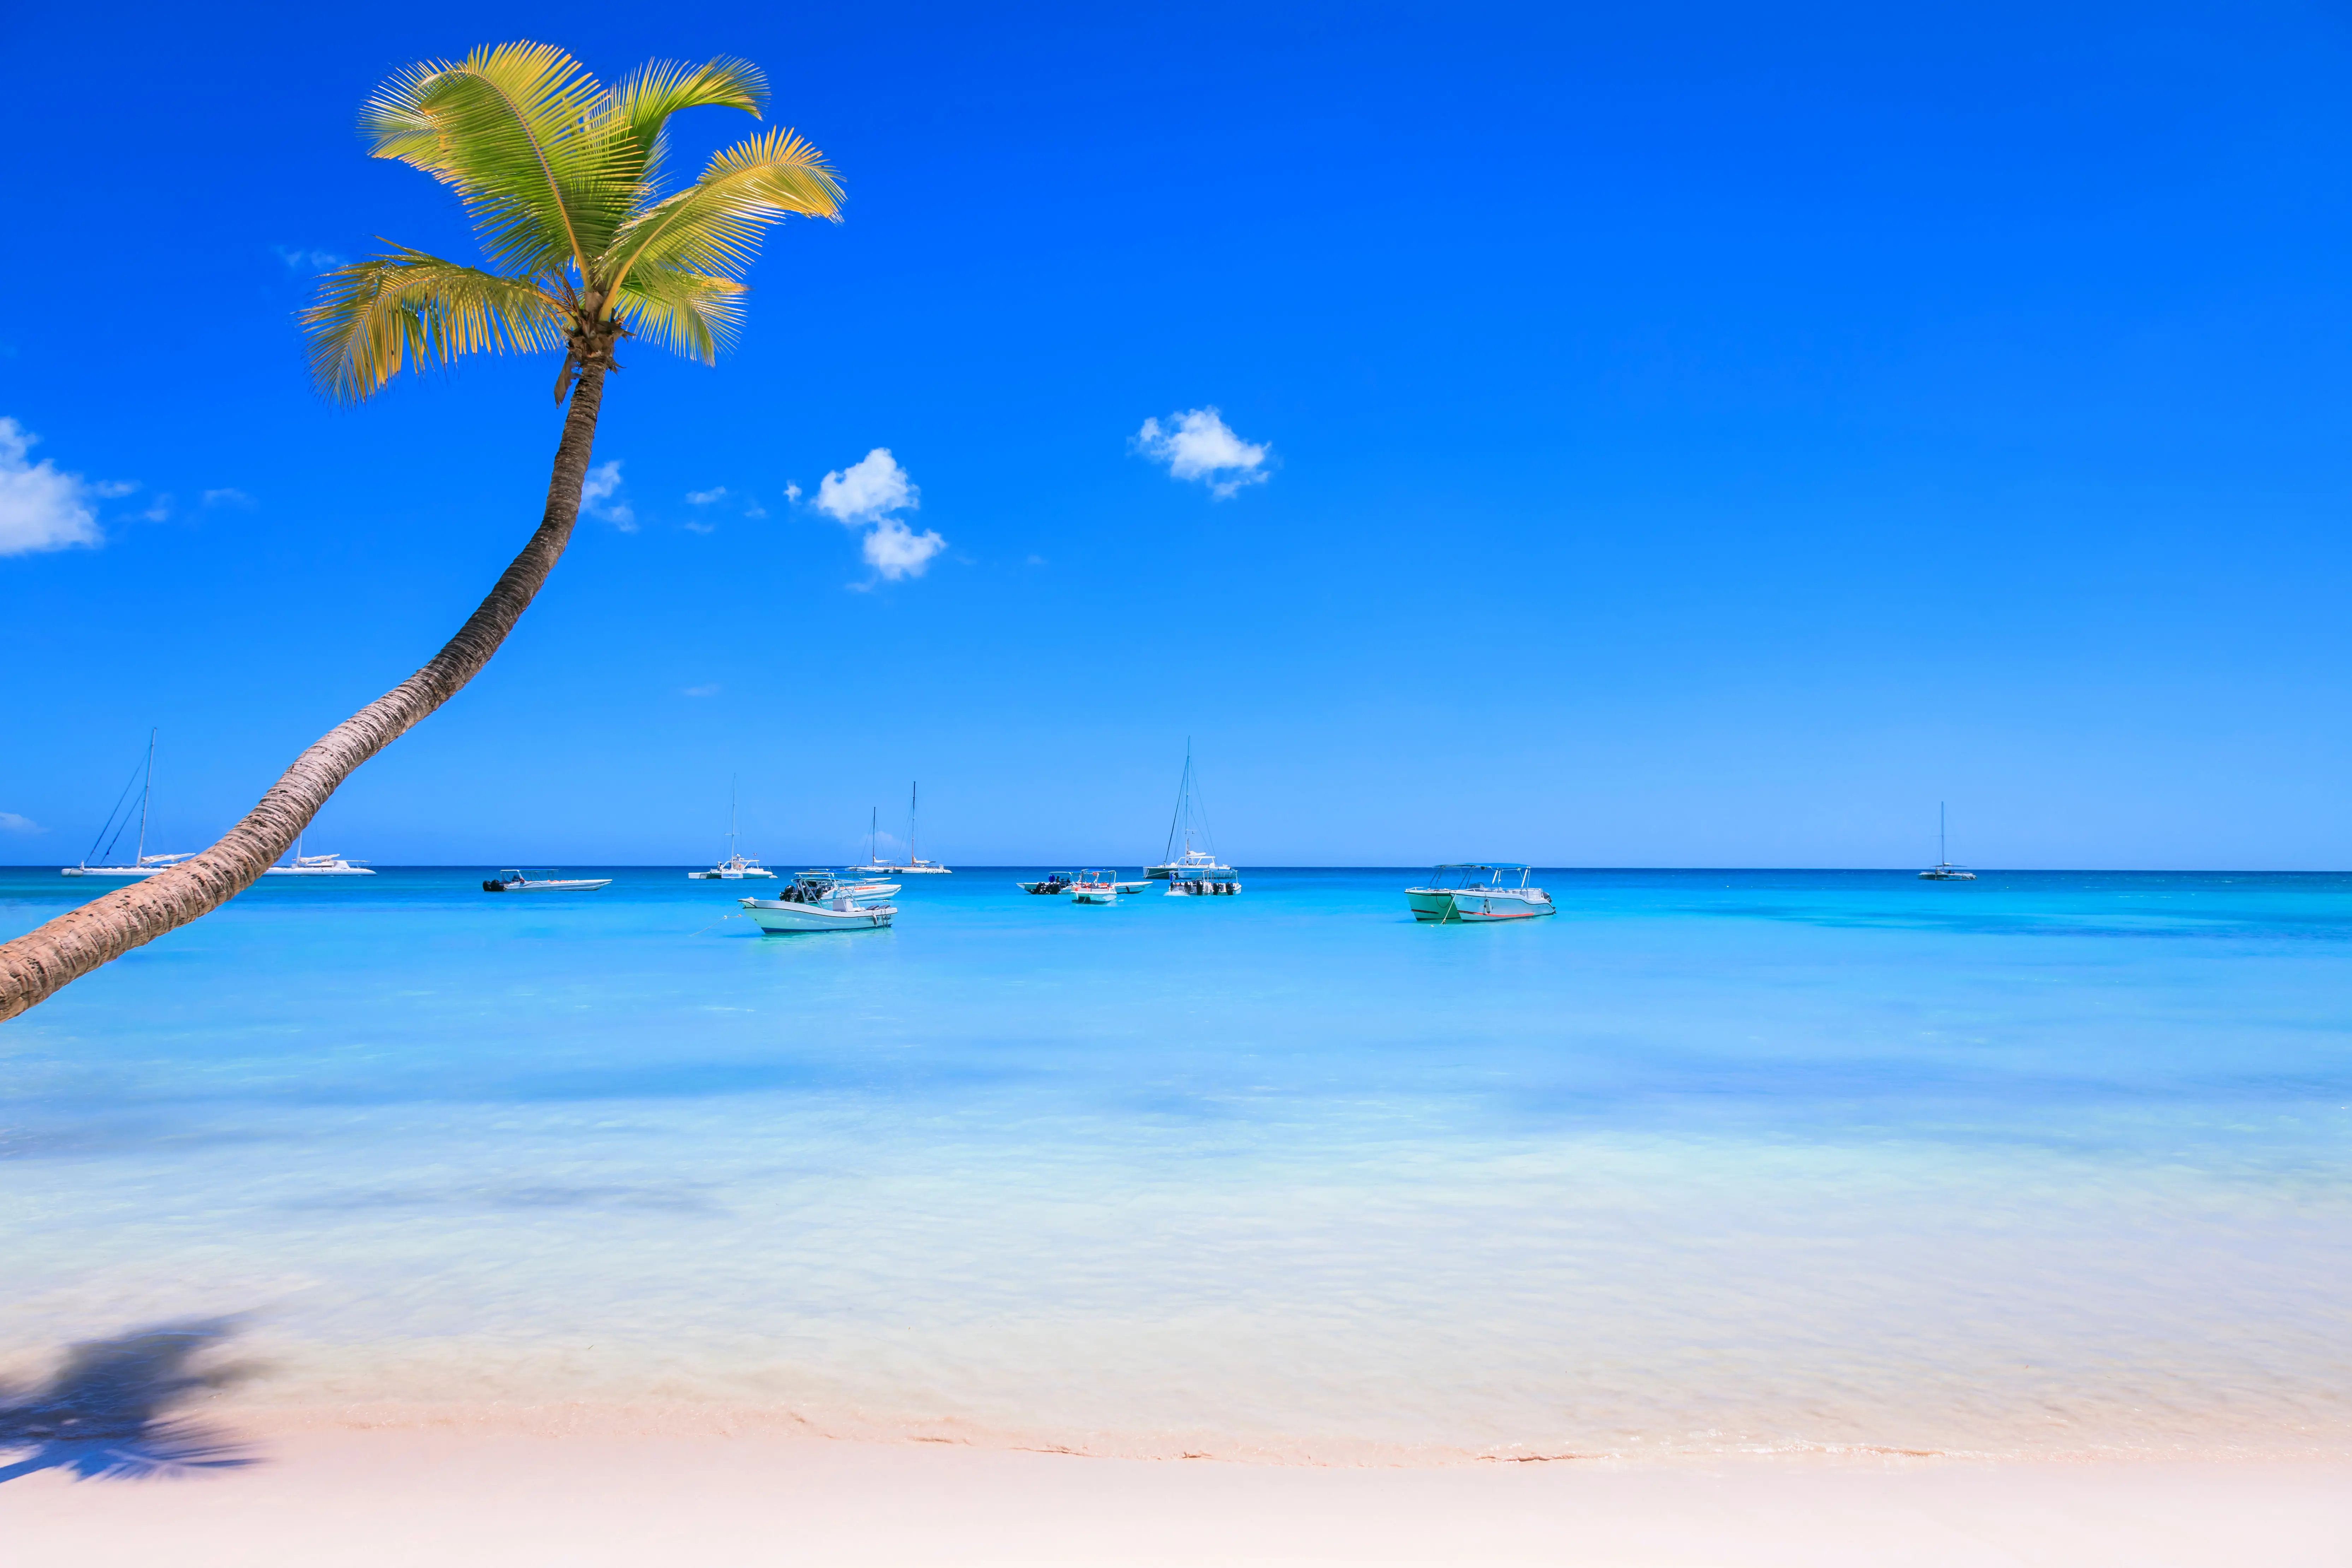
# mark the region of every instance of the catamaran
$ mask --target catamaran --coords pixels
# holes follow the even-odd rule
[[[1163,854],[1163,862],[1145,868],[1147,880],[1192,880],[1216,885],[1215,891],[1238,892],[1241,889],[1230,868],[1223,864],[1207,846],[1212,844],[1204,805],[1201,803],[1189,740],[1177,805]],[[1181,854],[1175,849],[1180,837],[1183,847]]]
[[[377,874],[363,862],[355,862],[339,855],[328,854],[310,856],[302,854],[299,837],[290,863],[272,866],[265,869],[265,876],[358,876]]]
[[[1919,879],[1943,880],[1976,880],[1975,872],[1949,864],[1946,850],[1946,818],[1944,803],[1939,803],[1938,861],[1935,867],[1918,873]]]
[[[735,790],[730,781],[730,802],[729,840],[731,854],[711,869],[686,873],[687,879],[772,879],[775,873],[761,865],[758,859],[741,855],[738,847],[737,816]]]
[[[803,870],[774,899],[746,897],[739,900],[748,918],[766,934],[784,934],[821,931],[867,930],[888,927],[896,916],[895,905],[866,900],[866,893],[888,885],[848,882],[831,870]]]
[[[866,864],[851,869],[868,873],[898,876],[909,875],[950,875],[951,869],[942,865],[914,855],[918,823],[919,781],[910,786],[909,826],[908,839],[908,859],[903,864],[881,862],[878,857],[878,807],[871,808],[869,821],[869,855]]]
[[[1440,923],[1496,921],[1552,915],[1557,910],[1543,889],[1527,886],[1532,868],[1526,864],[1450,863],[1436,867],[1429,885],[1407,889],[1409,905],[1417,921]],[[1520,873],[1517,885],[1504,882],[1507,872]]]
[[[68,877],[145,878],[194,857],[194,852],[148,855],[143,848],[151,798],[157,730],[151,728],[151,740],[144,768],[133,863],[89,865],[91,856],[100,854],[100,843],[105,843],[104,854],[111,855],[121,832],[128,828],[131,819],[123,813],[131,789],[128,782],[81,863],[60,868],[60,874]],[[135,770],[131,780],[138,781],[142,775]]]

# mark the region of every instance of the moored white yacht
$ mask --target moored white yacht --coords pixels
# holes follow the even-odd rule
[[[1204,805],[1197,799],[1199,794],[1189,741],[1185,763],[1180,784],[1180,792],[1161,863],[1146,868],[1145,879],[1156,880],[1198,879],[1217,883],[1231,883],[1231,891],[1240,890],[1231,868],[1223,864],[1211,848],[1195,847],[1196,837],[1204,845],[1210,842]],[[1183,847],[1181,855],[1175,851],[1180,837]]]
[[[746,897],[739,900],[749,919],[765,933],[782,934],[823,931],[867,930],[890,926],[896,915],[895,905],[866,900],[897,889],[885,883],[846,881],[830,870],[813,869],[801,872],[774,898]]]
[[[1556,908],[1543,889],[1527,886],[1532,868],[1526,864],[1451,863],[1436,867],[1429,885],[1407,889],[1409,904],[1417,921],[1441,923],[1496,921],[1552,915]],[[1513,871],[1520,873],[1517,884],[1505,883],[1504,877]]]
[[[1977,880],[1975,873],[1949,863],[1947,858],[1945,805],[1939,802],[1938,862],[1933,867],[1917,874],[1919,879],[1940,880]]]
[[[686,872],[687,879],[772,879],[775,873],[762,866],[757,858],[741,856],[738,844],[736,800],[734,787],[730,780],[730,801],[729,838],[730,853],[727,858],[708,870]]]
[[[152,788],[157,730],[151,728],[150,748],[145,763],[133,862],[127,864],[89,864],[91,854],[100,854],[100,842],[104,841],[106,854],[111,854],[121,832],[129,828],[130,818],[122,813],[130,790],[129,783],[80,863],[60,868],[60,875],[72,877],[145,878],[194,857],[197,851],[149,855],[143,847]],[[116,822],[117,816],[123,817],[120,826]],[[134,771],[133,779],[142,776]]]
[[[265,876],[358,876],[377,874],[364,862],[353,862],[341,856],[331,854],[310,856],[302,853],[303,837],[299,835],[289,864],[271,866],[265,870]]]

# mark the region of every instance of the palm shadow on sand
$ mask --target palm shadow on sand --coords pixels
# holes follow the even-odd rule
[[[171,1412],[194,1396],[236,1381],[251,1369],[232,1365],[199,1371],[193,1363],[236,1333],[235,1320],[222,1319],[161,1325],[120,1337],[74,1345],[58,1371],[38,1389],[0,1386],[0,1458],[31,1450],[28,1456],[0,1466],[0,1483],[56,1468],[80,1479],[137,1479],[202,1470],[232,1468],[257,1463],[235,1438],[205,1425],[176,1417]]]

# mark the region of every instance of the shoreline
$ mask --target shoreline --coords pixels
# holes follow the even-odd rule
[[[990,1564],[1616,1563],[1657,1565],[2065,1563],[2074,1565],[2339,1564],[2352,1550],[2352,1458],[2048,1460],[1748,1457],[1675,1462],[1470,1463],[1419,1468],[1101,1459],[910,1441],[890,1444],[763,1435],[731,1437],[571,1436],[402,1428],[284,1431],[264,1440],[252,1467],[151,1482],[77,1481],[54,1469],[0,1485],[0,1529],[27,1561],[257,1568],[330,1562],[362,1568],[428,1562],[566,1565],[807,1562],[858,1567],[943,1563]]]

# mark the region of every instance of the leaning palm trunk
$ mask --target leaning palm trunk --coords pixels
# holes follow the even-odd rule
[[[781,128],[722,151],[684,188],[664,191],[667,119],[684,108],[728,107],[757,114],[766,94],[759,70],[726,58],[696,66],[655,61],[608,90],[558,48],[518,42],[476,50],[461,62],[423,62],[393,77],[372,98],[361,120],[375,154],[429,173],[465,202],[495,269],[475,268],[404,247],[329,273],[304,320],[317,384],[339,401],[364,400],[403,370],[480,351],[562,351],[555,397],[572,396],[541,527],[458,633],[425,668],[310,747],[230,832],[199,856],[70,911],[0,948],[0,1020],[17,1015],[100,965],[216,908],[254,883],[287,849],[350,773],[458,691],[494,656],[562,553],[577,518],[605,377],[618,340],[640,336],[710,363],[740,322],[740,279],[765,227],[790,214],[836,218],[841,189],[820,153]]]
[[[556,454],[542,523],[474,613],[439,652],[414,675],[337,726],[302,752],[241,821],[202,854],[68,911],[0,947],[0,1020],[22,1013],[83,974],[218,907],[255,883],[291,846],[334,792],[358,767],[446,702],[484,668],[528,608],[566,547],[579,512],[605,372],[599,364],[580,372]]]

